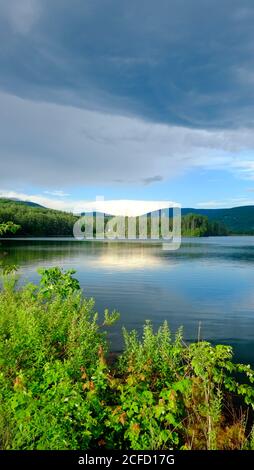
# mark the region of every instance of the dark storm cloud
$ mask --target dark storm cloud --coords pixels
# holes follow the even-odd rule
[[[0,1],[0,42],[0,89],[24,97],[131,115],[135,115],[151,121],[201,128],[227,128],[253,125],[254,45],[253,29],[254,23],[254,0],[235,1],[231,0],[138,0],[85,0],[21,0]]]
[[[147,185],[151,184],[155,182],[159,182],[163,180],[163,177],[160,175],[155,175],[155,176],[144,178],[143,181],[144,184]]]
[[[226,170],[246,180],[254,180],[253,150],[254,146],[253,121],[254,49],[254,1],[214,0],[127,0],[0,0],[0,184],[0,188],[14,191],[19,187],[36,186],[59,193],[58,189],[72,186],[150,184],[173,178],[191,169]]]

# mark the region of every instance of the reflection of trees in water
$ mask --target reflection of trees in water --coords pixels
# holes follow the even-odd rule
[[[149,242],[109,241],[102,242],[92,241],[56,241],[28,240],[24,241],[10,240],[1,240],[0,245],[0,264],[5,266],[11,264],[19,265],[38,264],[48,262],[56,262],[56,264],[67,259],[74,260],[85,259],[93,264],[111,265],[120,264],[132,267],[146,265],[171,264],[173,260],[177,263],[183,261],[188,262],[203,260],[207,262],[211,261],[218,262],[220,259],[230,263],[241,262],[251,264],[254,260],[254,246],[228,246],[224,244],[203,243],[187,241],[183,241],[180,249],[170,252],[162,251],[160,242],[153,243]]]
[[[0,263],[4,266],[11,264],[20,265],[33,264],[33,263],[56,259],[65,258],[71,255],[73,252],[70,242],[70,244],[63,243],[62,246],[60,243],[46,242],[42,244],[42,242],[35,242],[29,241],[25,243],[5,241],[0,246]]]
[[[112,260],[116,263],[120,263],[127,266],[130,261],[135,261],[134,265],[142,264],[145,259],[146,263],[153,265],[157,258],[158,263],[164,260],[155,254],[162,253],[161,246],[154,245],[152,249],[151,244],[139,244],[116,242],[91,242],[87,241],[83,242],[71,241],[36,241],[34,240],[20,241],[9,240],[4,242],[4,246],[0,250],[4,264],[14,264],[19,265],[38,264],[50,261],[61,262],[69,258],[72,261],[77,259],[80,260],[86,258],[86,263],[91,262],[101,264],[111,264]]]

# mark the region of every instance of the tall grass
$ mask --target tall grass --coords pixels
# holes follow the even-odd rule
[[[145,324],[142,339],[136,333],[124,331],[124,350],[112,367],[108,359],[108,345],[104,329],[118,319],[118,314],[106,311],[101,321],[94,307],[94,301],[83,297],[72,271],[64,273],[57,268],[40,271],[42,276],[40,286],[29,284],[18,290],[15,285],[15,276],[10,274],[4,276],[4,284],[0,294],[0,449],[94,449],[99,447],[113,449],[217,449],[254,449],[254,433],[251,429],[251,411],[254,405],[253,372],[249,366],[232,363],[232,349],[228,346],[213,346],[207,342],[199,341],[188,346],[184,343],[181,330],[173,338],[166,322],[155,333],[149,321]],[[234,405],[235,397],[239,397],[242,405]]]

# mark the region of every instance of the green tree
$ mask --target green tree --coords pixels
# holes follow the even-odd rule
[[[20,229],[20,225],[14,223],[10,221],[8,221],[8,222],[0,224],[0,236],[1,236],[9,232],[14,234],[15,233]]]

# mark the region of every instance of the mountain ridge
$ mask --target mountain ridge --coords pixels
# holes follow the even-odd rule
[[[205,216],[210,220],[220,222],[226,226],[230,234],[245,234],[254,235],[254,205],[250,205],[246,206],[241,206],[229,208],[182,208],[181,212],[183,216],[190,214],[197,214]],[[55,209],[50,209],[40,205],[31,201],[25,201],[7,198],[0,198],[0,208],[11,206],[16,206],[20,208],[23,206],[29,208],[31,210],[44,211],[42,212],[49,215],[54,213],[59,215],[70,214],[66,211],[62,211]],[[171,208],[168,214],[172,215],[173,212]]]

